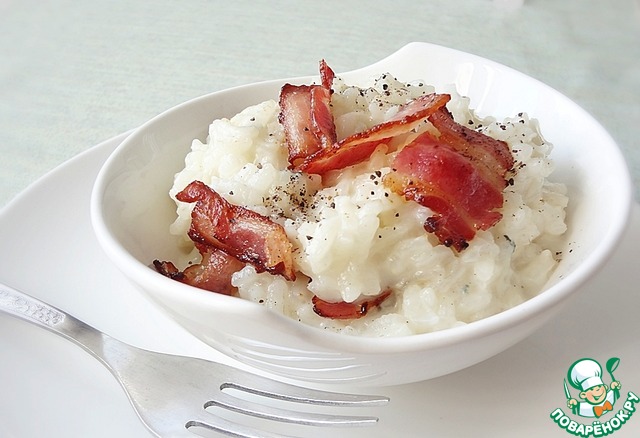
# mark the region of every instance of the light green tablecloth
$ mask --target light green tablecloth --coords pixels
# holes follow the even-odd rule
[[[553,86],[586,108],[607,128],[620,145],[632,170],[637,198],[640,191],[640,145],[637,139],[640,120],[640,1],[634,0],[449,0],[374,2],[327,0],[320,2],[288,1],[124,1],[93,2],[74,0],[43,1],[37,0],[0,0],[0,207],[49,170],[95,144],[134,127],[167,108],[201,94],[254,81],[316,73],[318,59],[326,58],[337,73],[368,65],[412,41],[431,42],[466,51],[504,63]]]

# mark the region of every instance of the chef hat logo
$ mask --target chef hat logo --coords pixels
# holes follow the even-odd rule
[[[602,385],[604,384],[602,380],[602,368],[597,361],[590,359],[581,359],[573,364],[570,368],[568,374],[568,378],[574,388],[585,391],[595,386]]]

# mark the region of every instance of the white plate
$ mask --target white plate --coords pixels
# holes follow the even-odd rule
[[[613,259],[570,306],[541,331],[496,357],[458,373],[418,384],[376,389],[391,397],[391,405],[371,411],[382,419],[375,428],[330,430],[334,437],[372,437],[456,437],[467,436],[572,437],[549,417],[556,408],[565,408],[563,381],[572,362],[589,356],[604,364],[612,355],[621,359],[614,376],[621,382],[625,398],[628,390],[640,395],[640,326],[638,322],[640,303],[638,262],[640,255],[640,207],[635,204],[630,228]],[[132,287],[102,254],[93,235],[89,219],[89,197],[94,178],[108,154],[125,138],[124,134],[92,148],[42,178],[0,212],[0,280],[59,307],[114,336],[144,348],[203,357],[227,363],[233,362],[186,333]],[[137,419],[119,386],[102,366],[76,346],[49,333],[5,315],[0,315],[0,436],[5,438],[110,437],[127,438],[151,436]],[[610,437],[639,437],[640,413],[636,413]],[[327,436],[327,429],[289,429],[302,436]],[[592,420],[571,416],[574,421],[590,425]],[[622,409],[623,400],[614,405],[615,411]]]

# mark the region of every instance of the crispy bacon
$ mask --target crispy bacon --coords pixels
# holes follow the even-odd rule
[[[457,123],[449,111],[444,106],[430,116],[429,120],[439,132],[439,141],[443,142],[462,155],[466,157],[476,165],[479,171],[485,175],[486,179],[492,181],[501,191],[505,186],[506,182],[504,176],[513,167],[514,161],[513,156],[506,142],[501,141]]]
[[[320,64],[319,71],[320,69],[321,85],[326,89],[331,90],[333,82],[335,75],[334,71],[330,68],[324,59],[322,59],[319,64]]]
[[[312,297],[313,311],[320,316],[335,319],[356,319],[365,316],[369,310],[382,304],[391,294],[391,290],[387,290],[374,297],[365,297],[350,303],[342,301],[340,302],[329,302],[321,299],[316,296]]]
[[[431,209],[436,214],[425,221],[425,229],[435,234],[442,244],[452,247],[458,251],[465,249],[477,230],[485,230],[492,226],[502,217],[498,210],[503,204],[502,190],[504,182],[500,188],[480,170],[477,162],[452,149],[449,145],[425,132],[400,151],[395,158],[393,164],[394,171],[386,175],[384,182],[392,191]]]
[[[281,110],[279,116],[279,121],[284,128],[285,138],[289,153],[289,162],[293,165],[299,162],[305,157],[317,151],[321,148],[321,143],[316,137],[312,127],[313,123],[311,117],[311,97],[310,86],[304,85],[298,86],[286,84],[281,88],[279,104]]]
[[[275,274],[280,274],[288,280],[295,280],[295,272],[293,266],[292,245],[288,239],[282,226],[274,222],[268,218],[244,207],[231,204],[212,189],[200,181],[194,181],[176,195],[177,199],[183,202],[196,203],[192,213],[192,221],[188,235],[194,242],[214,247],[243,262],[252,264],[258,273],[266,271]]]
[[[321,85],[297,85],[285,84],[280,91],[280,108],[279,121],[284,128],[285,138],[289,154],[290,168],[314,174],[324,174],[332,170],[341,169],[365,161],[380,144],[387,144],[392,139],[410,132],[450,100],[449,94],[431,94],[419,97],[401,107],[396,115],[386,122],[375,126],[368,130],[350,136],[338,142],[336,130],[331,109],[331,88],[335,75],[323,59],[320,63]]]
[[[322,174],[332,170],[341,169],[367,160],[380,144],[389,143],[392,138],[397,138],[414,130],[426,119],[447,103],[450,99],[450,95],[432,93],[417,98],[400,107],[397,114],[386,122],[377,125],[365,131],[354,134],[328,147],[321,148],[311,154],[299,165],[299,169],[307,173]]]
[[[297,85],[285,84],[281,89],[279,102],[280,106],[279,122],[282,124],[289,153],[289,161],[292,168],[296,168],[305,158],[322,149],[330,146],[337,141],[336,130],[331,110],[331,87],[335,74],[322,59],[320,65],[321,85]]]
[[[333,144],[337,141],[337,135],[333,117],[330,105],[331,103],[331,89],[318,86],[312,86],[310,90],[311,96],[311,116],[313,133],[320,143],[320,148],[326,148]]]
[[[236,295],[237,289],[231,283],[232,274],[242,269],[246,265],[237,259],[211,246],[200,244],[197,246],[202,256],[202,261],[198,264],[189,265],[184,271],[179,271],[175,265],[171,262],[155,260],[153,263],[157,271],[170,278],[195,287],[214,292],[230,295]]]

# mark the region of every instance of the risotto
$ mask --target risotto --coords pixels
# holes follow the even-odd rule
[[[536,121],[522,113],[506,119],[479,118],[469,106],[469,99],[447,90],[452,97],[447,106],[457,122],[508,144],[515,161],[515,170],[503,194],[502,219],[488,230],[479,230],[464,251],[453,251],[424,230],[425,220],[433,214],[430,209],[390,191],[382,181],[391,170],[391,155],[383,148],[376,149],[368,160],[322,177],[289,169],[284,130],[278,119],[280,108],[278,102],[270,100],[248,108],[231,118],[212,121],[206,143],[194,139],[183,170],[176,175],[170,195],[177,203],[177,216],[170,233],[183,236],[190,263],[198,263],[200,255],[187,235],[190,226],[193,204],[178,201],[175,195],[195,179],[203,182],[232,204],[244,206],[282,225],[292,246],[296,280],[258,271],[249,263],[231,276],[239,296],[311,325],[347,334],[370,336],[396,336],[436,331],[478,320],[517,305],[540,292],[561,257],[567,200],[565,186],[547,180],[552,172],[551,145],[543,139]],[[364,88],[349,85],[337,76],[333,81],[331,104],[338,139],[366,130],[393,117],[399,106],[417,97],[436,91],[426,83],[403,83],[386,73]],[[313,295],[328,302],[349,301],[379,295],[383,290],[391,290],[391,296],[360,319],[342,320],[323,317],[313,311]]]

